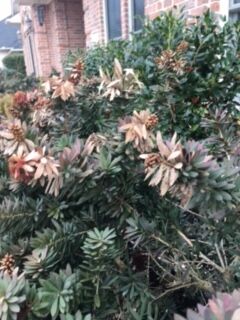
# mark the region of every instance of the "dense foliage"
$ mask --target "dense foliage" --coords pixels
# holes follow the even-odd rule
[[[25,64],[24,61],[23,54],[11,54],[13,55],[6,56],[3,60],[4,68],[0,70],[0,100],[2,94],[9,93],[13,93],[19,90],[23,90],[26,91],[36,87],[38,80],[32,76],[26,76]],[[1,110],[1,105],[0,108]]]
[[[14,53],[16,54],[7,55],[3,60],[3,64],[7,69],[12,70],[18,73],[20,73],[24,75],[26,75],[25,65],[24,61],[24,57],[23,54],[18,54]]]
[[[239,38],[238,27],[226,23],[222,28],[208,11],[194,26],[186,25],[184,19],[169,12],[151,22],[129,43],[110,44],[107,48],[95,48],[76,61],[77,54],[70,55],[65,77],[54,76],[34,91],[18,91],[5,97],[1,110],[0,137],[0,315],[2,320],[19,319],[102,320],[109,319],[134,320],[173,319],[174,314],[186,314],[186,309],[196,307],[197,302],[205,303],[217,291],[232,291],[240,287],[239,224],[238,220],[240,196],[239,153],[239,109],[237,100],[240,84]],[[203,313],[212,312],[214,303],[221,306],[221,296],[198,313],[188,311],[188,320],[211,319]],[[232,320],[239,304],[239,294],[235,291],[231,310]],[[106,51],[106,61],[101,59]],[[176,315],[176,319],[185,319]],[[213,312],[212,319],[217,319]]]
[[[6,93],[13,93],[17,91],[18,90],[31,90],[31,88],[35,88],[37,83],[38,83],[38,80],[32,76],[25,76],[25,75],[21,73],[17,73],[15,70],[3,69],[4,70],[0,70],[0,94],[1,96]]]

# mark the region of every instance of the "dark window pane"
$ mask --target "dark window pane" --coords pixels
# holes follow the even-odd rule
[[[232,3],[236,4],[240,4],[240,0],[234,0],[234,2]]]
[[[235,22],[240,21],[240,12],[230,12],[229,15],[229,20],[233,22]]]
[[[142,29],[143,25],[144,11],[144,0],[133,0],[133,6],[134,24],[134,31],[136,31]]]
[[[117,38],[121,37],[121,15],[120,0],[107,0],[106,2],[107,8],[107,12],[108,32],[108,38],[111,39]]]

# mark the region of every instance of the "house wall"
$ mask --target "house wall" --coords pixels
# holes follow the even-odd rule
[[[184,7],[187,15],[198,16],[208,9],[223,15],[228,15],[228,0],[145,0],[145,14],[148,18],[153,19],[159,15],[161,11],[169,10],[175,7]],[[84,16],[86,39],[86,46],[89,47],[96,43],[103,43],[107,41],[106,32],[107,24],[106,26],[105,0],[83,0]],[[130,25],[131,9],[130,11],[131,4],[131,0],[121,0],[121,16],[122,38],[128,38],[131,30]]]
[[[34,38],[32,33],[28,33],[30,34],[24,34],[23,48],[26,71],[27,75],[39,75],[38,64],[36,60],[37,58],[37,53],[35,49],[35,43]]]
[[[33,23],[32,42],[32,49],[34,53],[35,67],[37,76],[48,76],[51,72],[53,68],[61,72],[62,70],[62,61],[64,56],[68,50],[86,47],[91,47],[96,44],[102,44],[107,42],[107,31],[105,5],[105,0],[53,0],[50,4],[45,7],[45,20],[43,26],[39,26],[36,9],[33,5],[30,10]],[[145,15],[151,19],[153,19],[163,11],[172,9],[174,7],[184,6],[187,15],[200,15],[209,8],[214,11],[220,14],[226,15],[228,11],[228,0],[145,0]],[[131,0],[121,0],[121,18],[122,38],[128,38],[131,30],[130,18],[131,16]],[[23,42],[28,73],[31,73],[33,63],[29,60],[29,38],[25,37]]]
[[[152,19],[159,15],[160,11],[168,10],[174,7],[174,6],[178,7],[183,6],[186,10],[189,15],[194,15],[192,16],[200,15],[205,11],[210,8],[212,11],[216,12],[220,12],[221,8],[220,3],[228,0],[145,0],[146,4],[145,5],[145,11],[146,15]]]
[[[103,1],[87,0],[83,0],[84,25],[85,29],[86,45],[88,47],[98,43],[103,43],[105,38],[104,21],[104,8]]]
[[[77,48],[85,48],[85,36],[83,18],[83,10],[81,0],[53,0],[50,4],[45,6],[44,18],[44,22],[42,26],[39,24],[36,5],[30,8],[30,14],[33,25],[32,32],[32,48],[34,55],[36,76],[49,76],[53,69],[57,70],[58,72],[62,72],[62,61],[65,55],[69,50],[73,50]],[[24,41],[25,55],[27,58],[27,66],[28,74],[33,73],[31,60],[29,61],[31,54],[29,44],[28,44],[30,35],[23,35]]]
[[[105,6],[105,0],[83,0],[84,23],[86,42],[86,47],[90,47],[96,44],[102,44],[107,42],[107,37],[106,22],[105,15],[106,17]],[[122,38],[126,39],[129,35],[129,0],[121,0],[121,18]]]

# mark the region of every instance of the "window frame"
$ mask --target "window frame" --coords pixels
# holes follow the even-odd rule
[[[120,25],[121,35],[119,37],[111,38],[109,36],[109,25],[108,8],[108,0],[103,0],[103,10],[104,22],[105,40],[106,43],[113,40],[118,40],[122,39],[122,23],[121,6],[121,0],[118,0],[120,5]]]
[[[228,3],[229,7],[228,8],[228,21],[230,21],[234,22],[239,21],[240,13],[240,3],[236,4],[234,4],[234,0],[229,0]]]
[[[141,31],[143,29],[135,30],[134,29],[134,19],[135,21],[134,16],[134,0],[129,0],[128,3],[128,4],[129,20],[128,18],[129,22],[129,31],[130,37],[132,33],[137,33]],[[144,7],[145,9],[145,5],[144,3]]]
[[[234,0],[229,0],[229,11],[240,10],[240,3],[234,4]]]

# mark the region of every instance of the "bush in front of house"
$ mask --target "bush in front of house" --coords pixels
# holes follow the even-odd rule
[[[6,93],[12,93],[18,90],[28,90],[32,88],[37,87],[38,83],[37,79],[33,77],[26,76],[25,66],[24,61],[23,54],[12,54],[7,56],[3,59],[3,63],[5,67],[5,68],[0,70],[0,94]]]
[[[19,53],[14,53],[16,54],[11,54],[6,56],[3,60],[3,64],[5,67],[6,68],[15,72],[15,73],[19,73],[23,75],[26,75],[25,65],[24,58],[23,54]]]
[[[128,41],[124,40],[110,40],[106,45],[98,46],[97,45],[90,49],[84,50],[79,49],[75,51],[69,51],[66,56],[63,62],[66,69],[70,64],[75,62],[79,58],[84,58],[85,67],[84,72],[85,76],[90,77],[99,76],[99,66],[101,66],[105,69],[111,71],[112,65],[114,61],[114,58],[117,58],[122,64],[124,60],[124,53],[128,45]]]
[[[12,70],[5,69],[1,69],[3,70],[0,70],[0,94],[17,92],[15,91],[20,90],[27,90],[37,88],[39,85],[39,80],[37,79],[33,76],[25,76],[22,74],[16,74],[16,72]]]
[[[136,36],[117,53],[107,49],[108,65],[102,64],[97,51],[91,51],[88,56],[69,59],[65,77],[52,76],[38,90],[18,91],[11,95],[5,95],[0,102],[1,117],[0,134],[0,319],[120,320],[173,319],[175,314],[185,314],[187,309],[194,309],[199,301],[203,306],[213,296],[206,307],[199,307],[199,311],[188,311],[187,319],[207,319],[226,315],[225,302],[229,301],[231,306],[226,312],[235,320],[239,296],[237,290],[231,297],[214,292],[232,292],[240,287],[239,221],[240,186],[239,163],[239,109],[235,100],[240,87],[239,78],[240,63],[238,56],[239,48],[238,27],[226,24],[222,29],[210,13],[206,13],[195,26],[186,26],[184,20],[168,12],[146,25],[141,34]],[[175,319],[185,319],[181,316],[175,315]]]
[[[199,18],[198,24],[191,26],[187,26],[181,12],[177,20],[174,13],[170,11],[169,15],[163,15],[147,23],[143,30],[134,35],[129,43],[124,42],[117,45],[110,43],[108,48],[97,47],[88,51],[85,61],[85,75],[89,77],[96,76],[99,65],[112,76],[112,68],[114,57],[118,58],[124,68],[133,68],[145,86],[145,90],[126,106],[126,101],[123,107],[129,113],[135,108],[145,108],[146,105],[161,118],[161,131],[167,135],[175,131],[181,135],[199,139],[207,137],[202,128],[202,118],[208,115],[208,110],[223,109],[227,102],[233,113],[237,112],[235,107],[240,101],[235,98],[239,93],[239,26],[226,23],[222,29],[213,15],[208,13]],[[80,52],[75,56],[85,57]],[[206,134],[211,136],[211,131]],[[106,55],[103,50],[107,51]]]

